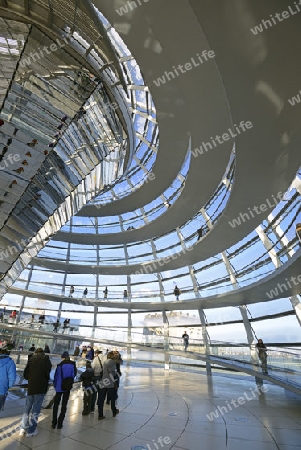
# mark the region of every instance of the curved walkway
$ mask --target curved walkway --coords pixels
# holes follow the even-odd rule
[[[146,262],[144,265],[116,266],[100,266],[102,265],[94,266],[67,263],[64,261],[59,261],[36,257],[32,259],[32,263],[40,267],[44,267],[48,269],[65,271],[65,273],[83,274],[86,273],[90,274],[115,275],[126,274],[128,275],[136,273],[149,273],[149,269],[153,268],[153,271],[158,270],[158,265],[154,262],[154,270],[151,261]],[[284,276],[297,276],[301,275],[300,270],[300,261],[298,261],[301,255],[301,248],[299,248],[293,256],[282,266],[267,277],[263,278],[252,286],[258,286],[258,289],[265,281],[272,280],[272,284],[267,287],[265,291],[272,289],[279,282],[277,281],[278,275],[284,283],[287,283],[282,275],[283,273],[288,274]],[[192,252],[188,252],[170,262],[172,263],[176,263],[179,259],[187,258],[190,265],[189,258]],[[238,289],[237,292],[243,292],[251,286],[251,285],[244,288]],[[289,295],[290,289],[288,285],[287,295],[285,293],[285,296]],[[160,271],[161,269],[162,264],[160,264]],[[261,290],[260,295],[264,292]],[[300,284],[298,293],[300,292]],[[224,296],[228,294],[220,294]]]
[[[276,26],[263,38],[253,36],[249,29],[257,14],[258,4],[249,5],[249,21],[243,21],[233,5],[226,5],[224,17],[231,16],[231,22],[224,19],[216,20],[214,11],[205,11],[194,1],[186,1],[174,8],[171,1],[167,1],[161,7],[159,16],[155,5],[143,5],[137,13],[125,15],[120,19],[112,4],[104,5],[104,12],[118,30],[120,23],[129,25],[125,29],[131,31],[121,36],[132,50],[145,74],[146,81],[152,86],[152,92],[159,119],[167,107],[162,108],[162,99],[167,100],[163,90],[166,86],[174,96],[173,88],[177,86],[177,96],[183,95],[192,100],[191,110],[185,105],[185,113],[191,121],[192,149],[199,147],[202,142],[210,140],[210,136],[227,131],[228,127],[221,128],[226,124],[215,118],[213,130],[211,124],[202,121],[210,117],[213,97],[209,98],[215,78],[204,80],[206,88],[199,103],[195,97],[199,91],[196,87],[202,85],[203,70],[196,70],[186,73],[158,88],[151,82],[174,65],[189,59],[194,50],[198,52],[200,48],[200,29],[205,28],[210,47],[216,52],[215,62],[230,106],[234,123],[238,123],[242,120],[251,121],[254,127],[236,138],[237,163],[235,185],[226,211],[218,224],[199,244],[195,245],[192,252],[164,265],[164,270],[170,270],[205,259],[231,246],[253,230],[264,219],[261,214],[255,215],[234,229],[228,223],[250,208],[266,204],[265,216],[272,210],[268,203],[277,193],[286,191],[300,165],[299,151],[301,136],[297,123],[299,114],[287,104],[287,98],[300,89],[300,82],[295,69],[296,59],[294,54],[286,53],[284,65],[281,54],[277,51],[285,35],[287,47],[295,48],[296,38],[300,33],[295,20],[282,22],[280,31]],[[208,173],[213,174],[220,163],[227,141],[218,147],[194,159],[188,181],[181,197],[189,200],[190,218],[204,193],[209,194]],[[188,206],[184,207],[183,214],[179,212],[183,206],[180,198],[169,212],[145,228],[121,235],[117,242],[126,242],[148,238],[163,230],[168,231],[171,221],[175,223],[176,211],[181,220],[188,215]],[[101,208],[99,215],[118,214],[143,205],[149,200],[150,184],[129,197]],[[159,55],[153,50],[146,50],[143,44],[149,37],[149,33],[162,49]],[[231,37],[234,24],[246,39],[247,49]],[[173,47],[177,48],[176,55],[171,51],[170,34],[166,33],[166,22],[174,33]],[[256,52],[252,50],[252,46],[265,53],[264,61],[255,63]],[[260,6],[259,15],[270,14],[271,2]],[[200,120],[202,110],[199,105],[206,105],[206,115]],[[283,72],[282,78],[275,73],[275,65]],[[160,185],[160,176],[156,172],[157,180],[156,185]],[[162,122],[160,132],[164,133],[165,126]],[[161,172],[166,171],[166,165],[161,165]],[[214,162],[208,159],[214,156]],[[80,214],[86,214],[84,208]],[[99,238],[101,243],[105,236]],[[82,239],[77,236],[76,242]],[[181,30],[178,34],[179,22]],[[225,33],[229,38],[225,41]],[[89,215],[94,211],[89,209]]]

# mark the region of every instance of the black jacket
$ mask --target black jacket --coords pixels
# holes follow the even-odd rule
[[[82,386],[86,388],[89,387],[90,387],[94,384],[93,383],[94,372],[92,368],[86,368],[85,372],[82,373],[80,377],[80,379],[82,382]]]
[[[37,394],[46,393],[48,388],[48,384],[50,376],[51,367],[52,367],[49,357],[43,353],[39,353],[33,355],[29,360],[25,368],[23,375],[26,381],[28,379],[28,395],[33,395]]]

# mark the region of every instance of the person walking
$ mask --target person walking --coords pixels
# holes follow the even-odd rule
[[[124,301],[127,301],[128,297],[128,292],[125,288],[124,293]]]
[[[202,227],[198,229],[197,232],[198,236],[197,241],[198,241],[202,238],[203,234],[203,230]]]
[[[20,429],[20,436],[32,437],[38,434],[37,426],[38,418],[45,395],[47,391],[51,368],[52,366],[48,355],[45,355],[42,348],[37,348],[33,356],[28,361],[23,374],[25,380],[28,380],[28,393],[26,400],[24,412],[22,418]]]
[[[104,292],[103,290],[104,296],[104,300],[107,300],[108,296],[108,289],[106,285]]]
[[[50,349],[47,343],[46,342],[44,349],[44,353],[46,354],[50,354]]]
[[[100,352],[97,348],[94,353],[94,358],[92,362],[92,368],[94,372],[93,382],[94,384],[94,388],[92,396],[91,405],[91,413],[94,413],[97,396],[97,394],[100,395],[100,382],[102,378],[103,369],[102,362],[100,356]]]
[[[179,295],[180,297],[181,292],[177,285],[176,285],[174,289],[174,294],[176,298],[176,300],[179,300]]]
[[[8,389],[12,387],[15,382],[16,378],[16,365],[9,355],[6,342],[2,342],[0,345],[0,413],[4,408],[5,401],[8,393]]]
[[[43,314],[42,313],[39,317],[38,321],[42,326],[44,323],[45,319],[45,315]]]
[[[263,374],[268,374],[267,365],[267,348],[262,339],[258,339],[258,343],[256,345],[258,351],[258,355],[261,362],[261,365]]]
[[[74,379],[77,373],[77,369],[74,361],[71,361],[69,354],[66,350],[61,356],[62,360],[57,366],[54,376],[54,386],[56,393],[54,400],[52,422],[51,426],[54,430],[57,426],[57,429],[61,429],[63,426],[63,422],[66,414],[68,402]],[[62,399],[61,409],[59,417],[57,419],[58,409]]]
[[[117,375],[115,379],[116,385],[115,384],[116,394],[116,402],[118,398],[118,391],[120,383],[120,378],[122,375],[122,373],[120,367],[123,363],[123,361],[121,355],[119,351],[115,350],[114,352],[113,350],[113,359],[116,365],[116,371]],[[108,394],[107,393],[106,404],[110,404],[110,399]]]
[[[35,352],[36,349],[34,344],[31,344],[33,345],[29,348],[29,352],[33,352],[32,353],[28,355],[28,360],[32,357],[34,352]]]
[[[60,326],[60,321],[58,318],[57,320],[53,325],[53,332],[56,332],[57,333]]]
[[[65,319],[63,323],[63,330],[62,332],[63,334],[68,327],[69,323],[68,319]]]
[[[70,287],[69,297],[71,297],[71,299],[74,292],[74,290],[75,290],[73,285],[71,286]]]
[[[114,418],[119,413],[119,409],[116,408],[117,391],[118,385],[117,387],[118,378],[116,368],[116,364],[114,360],[115,355],[113,351],[109,351],[107,355],[107,360],[103,364],[103,375],[102,379],[100,383],[100,393],[98,397],[98,420],[101,420],[106,417],[103,415],[103,411],[104,401],[107,394],[109,401],[111,404],[111,409]]]
[[[186,352],[189,344],[189,336],[186,331],[185,331],[183,335],[182,336],[184,348],[185,353]]]
[[[93,379],[94,373],[90,361],[86,361],[86,371],[81,374],[80,379],[82,382],[82,386],[84,391],[83,404],[83,408],[82,415],[89,415],[91,411],[91,407],[93,388]]]
[[[86,297],[88,293],[88,291],[87,287],[86,287],[83,293],[83,298],[87,298]]]

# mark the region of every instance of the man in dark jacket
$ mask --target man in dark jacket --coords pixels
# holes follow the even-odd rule
[[[25,380],[28,380],[28,394],[26,400],[24,412],[22,417],[20,433],[21,436],[26,434],[26,437],[36,436],[38,433],[37,426],[38,418],[45,395],[47,391],[51,368],[52,366],[48,355],[45,355],[42,348],[37,348],[33,356],[28,361],[23,374]]]
[[[36,349],[34,344],[31,344],[33,345],[29,348],[29,352],[33,352],[30,354],[28,354],[28,360],[32,357],[34,352],[35,352]]]
[[[61,356],[62,360],[57,366],[54,377],[54,385],[56,392],[53,409],[52,426],[53,430],[55,428],[62,429],[63,423],[67,409],[67,404],[69,399],[70,393],[70,389],[64,390],[62,384],[64,379],[69,378],[73,380],[77,373],[77,369],[74,361],[70,360],[69,354],[66,350]],[[57,420],[58,408],[62,398],[61,410]]]

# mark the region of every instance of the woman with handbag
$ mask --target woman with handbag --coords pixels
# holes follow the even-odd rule
[[[61,356],[62,360],[57,366],[54,377],[54,385],[56,392],[53,408],[53,412],[52,423],[51,427],[60,429],[63,427],[63,423],[67,409],[67,405],[74,380],[77,373],[75,362],[70,360],[69,354],[66,350]],[[62,402],[60,414],[57,419],[58,409],[62,399]]]

